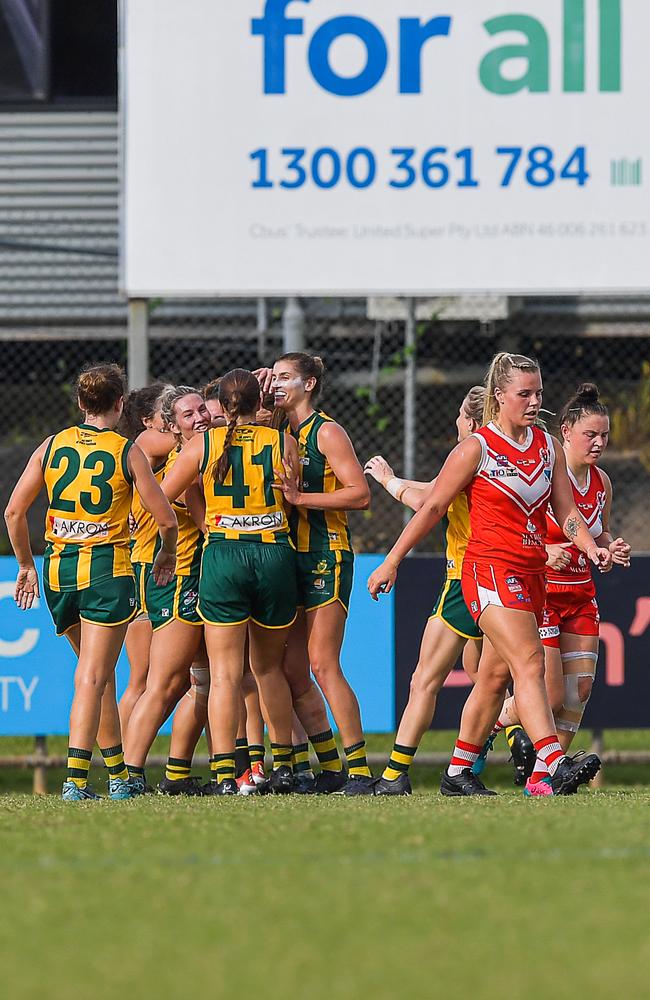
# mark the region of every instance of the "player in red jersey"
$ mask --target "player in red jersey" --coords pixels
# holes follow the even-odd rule
[[[528,791],[534,794],[566,794],[594,776],[601,766],[596,754],[573,761],[566,756],[559,743],[544,681],[544,655],[538,629],[542,622],[545,599],[545,516],[549,501],[566,537],[600,567],[610,566],[612,554],[596,544],[574,502],[561,443],[536,426],[542,400],[542,380],[538,364],[529,358],[504,352],[495,355],[487,375],[484,426],[452,451],[418,512],[406,527],[382,564],[370,577],[367,585],[373,598],[392,589],[400,562],[443,516],[451,501],[465,488],[470,504],[470,540],[463,564],[462,591],[470,611],[485,634],[482,664],[462,715],[459,738],[441,785],[442,794],[458,796],[491,794],[471,770],[499,712],[508,683],[512,677],[521,720],[537,751],[537,768],[548,776]]]
[[[583,553],[573,544],[567,542],[553,511],[550,507],[547,512],[547,529],[546,546],[548,555],[546,571],[547,595],[540,635],[545,648],[546,680],[550,703],[553,708],[560,742],[564,750],[568,749],[580,726],[592,689],[598,655],[599,629],[600,618],[590,566]],[[565,455],[575,503],[597,545],[609,548],[613,563],[630,566],[630,546],[620,537],[614,540],[608,527],[612,501],[612,488],[609,477],[596,466],[609,442],[609,418],[607,408],[600,402],[598,387],[585,382],[561,410],[559,420]],[[518,717],[514,699],[507,699],[499,721],[508,725]]]

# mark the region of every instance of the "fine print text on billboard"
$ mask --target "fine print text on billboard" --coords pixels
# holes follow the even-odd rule
[[[125,135],[124,287],[132,295],[179,294],[435,294],[490,291],[515,292],[629,291],[645,288],[650,235],[650,206],[644,176],[650,138],[646,122],[650,73],[645,47],[650,31],[650,5],[638,0],[481,0],[254,0],[220,3],[209,0],[141,0],[122,6],[123,104]]]

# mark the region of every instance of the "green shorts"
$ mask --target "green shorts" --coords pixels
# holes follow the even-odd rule
[[[128,576],[107,579],[81,590],[61,592],[52,590],[44,579],[44,591],[47,603],[56,627],[56,635],[62,636],[81,621],[106,626],[116,626],[131,621],[137,613],[137,604],[134,578]]]
[[[146,604],[150,620],[154,631],[158,630],[174,620],[179,620],[192,625],[201,626],[202,622],[197,610],[199,587],[199,574],[194,574],[174,577],[169,584],[162,586],[158,585],[150,573],[146,585]]]
[[[438,596],[430,617],[439,618],[453,631],[464,638],[478,640],[483,638],[483,634],[474,621],[464,601],[460,580],[446,580]]]
[[[309,612],[338,601],[348,613],[353,580],[354,553],[345,551],[324,552],[315,552],[297,553],[298,587],[298,605]]]
[[[204,550],[201,567],[198,612],[205,623],[223,626],[240,624],[250,620],[265,628],[281,628],[289,626],[295,620],[297,600],[296,586],[295,553],[289,546],[270,543],[244,541],[209,542]]]
[[[136,585],[137,617],[148,617],[148,609],[146,599],[146,588],[151,573],[152,563],[134,562],[132,565],[135,576]]]

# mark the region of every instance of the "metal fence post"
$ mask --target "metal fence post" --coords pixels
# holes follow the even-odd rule
[[[43,764],[35,764],[33,772],[33,795],[39,795],[47,794],[46,768]],[[35,753],[37,757],[43,757],[47,755],[47,740],[45,736],[35,736]]]
[[[264,298],[257,298],[257,359],[260,366],[265,366],[267,358],[267,334],[269,326],[268,317],[268,301]]]
[[[417,385],[416,344],[416,300],[410,297],[407,301],[407,317],[405,325],[404,351],[405,355],[404,384],[404,478],[412,480],[416,478],[416,407]],[[408,508],[404,508],[404,523],[406,524],[412,515],[412,511]]]
[[[128,308],[128,334],[127,357],[128,384],[130,389],[140,388],[147,385],[149,380],[149,343],[148,320],[148,301],[144,299],[129,299]]]
[[[304,351],[305,347],[305,316],[304,311],[297,297],[289,297],[286,301],[283,317],[283,349],[285,353]]]
[[[604,748],[604,735],[603,730],[599,728],[595,728],[592,733],[592,741],[591,752],[596,753],[602,759]],[[602,765],[601,769],[591,782],[591,786],[597,788],[603,787],[605,780]]]

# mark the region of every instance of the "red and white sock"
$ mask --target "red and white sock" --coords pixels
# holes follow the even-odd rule
[[[450,762],[447,768],[447,773],[451,778],[460,775],[463,770],[471,767],[474,762],[478,759],[481,751],[481,747],[476,745],[457,740]]]
[[[565,758],[565,754],[559,742],[556,734],[554,734],[534,743],[537,756],[534,773],[544,769],[552,776],[554,775],[560,762]]]
[[[541,781],[545,778],[549,776],[548,768],[544,762],[537,758],[534,769],[529,779],[530,784],[535,784]]]

